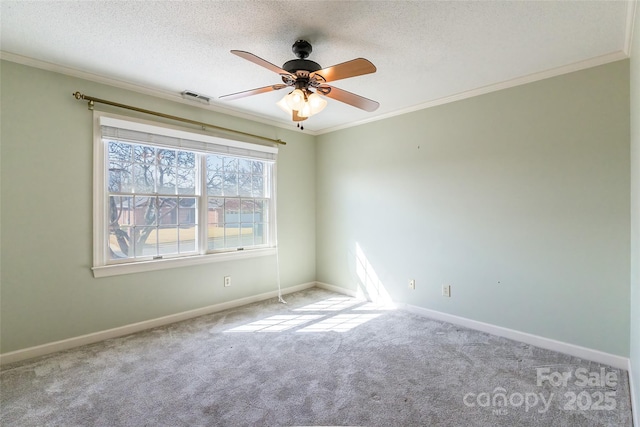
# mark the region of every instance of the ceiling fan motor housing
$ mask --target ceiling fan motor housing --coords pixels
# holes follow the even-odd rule
[[[310,43],[304,40],[298,40],[292,45],[292,50],[298,59],[294,59],[286,62],[282,68],[286,71],[293,74],[300,70],[311,73],[322,69],[322,67],[316,62],[306,59],[312,51],[312,47]]]
[[[309,73],[317,71],[323,68],[317,63],[313,61],[304,59],[294,59],[286,62],[282,67],[285,71],[294,74],[299,70],[308,71]]]

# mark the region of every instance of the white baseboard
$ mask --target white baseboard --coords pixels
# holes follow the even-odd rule
[[[0,366],[24,360],[105,340],[131,334],[137,332],[217,312],[273,298],[278,296],[278,290],[213,305],[136,323],[54,342],[6,353],[0,355]],[[304,284],[283,288],[282,294],[292,293],[316,286],[315,281]]]
[[[507,328],[437,311],[407,304],[397,304],[398,308],[426,317],[447,322],[465,327],[499,336],[551,350],[577,357],[583,359],[605,364],[615,368],[627,370],[629,366],[629,359],[627,358],[584,347],[555,340]]]
[[[329,284],[321,282],[315,282],[317,287],[318,287],[331,291],[353,297],[357,297],[357,291],[352,290]]]
[[[416,306],[400,303],[395,303],[395,307],[426,317],[458,325],[540,347],[588,360],[609,365],[616,368],[630,371],[630,359],[596,350],[547,338],[499,326]],[[316,286],[324,289],[354,297],[358,296],[357,292],[352,290],[321,282],[316,282]],[[636,421],[636,426],[640,427]]]
[[[113,338],[213,313],[272,298],[278,296],[278,290],[256,295],[145,321],[80,336],[28,348],[6,353],[0,355],[0,365],[12,363]],[[631,364],[628,358],[623,357],[575,345],[466,318],[406,304],[396,304],[398,308],[430,318],[455,324],[484,332],[567,354],[584,359],[606,364],[616,368],[628,370],[631,378]],[[334,292],[356,297],[358,292],[321,282],[309,282],[303,284],[282,289],[283,294],[296,292],[316,286]],[[635,393],[632,386],[630,392]],[[640,426],[636,421],[636,426]]]

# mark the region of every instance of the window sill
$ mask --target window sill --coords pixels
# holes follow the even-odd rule
[[[276,255],[277,248],[266,248],[232,252],[227,252],[215,254],[199,255],[180,258],[165,259],[101,266],[92,267],[94,277],[97,278],[151,271],[181,267],[218,262],[237,260],[259,257],[263,256]]]

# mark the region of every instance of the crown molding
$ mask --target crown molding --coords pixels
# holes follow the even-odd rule
[[[626,53],[622,51],[612,53],[600,56],[544,71],[535,73],[505,81],[473,89],[449,96],[437,99],[406,108],[394,111],[386,114],[344,125],[328,128],[318,131],[318,135],[329,133],[336,131],[401,115],[477,96],[534,82],[609,63],[625,59],[629,57]]]
[[[629,58],[629,54],[624,50],[607,54],[555,68],[477,88],[373,117],[338,126],[315,130],[305,129],[305,134],[313,136],[321,135],[429,108],[461,100],[566,74]],[[250,114],[229,108],[223,108],[218,106],[198,104],[184,99],[177,93],[130,83],[120,80],[67,67],[7,52],[0,50],[0,59],[79,78],[111,86],[180,103],[194,107],[253,121],[282,129],[293,130],[290,124],[279,122],[267,117]],[[633,19],[636,1],[629,2],[628,17],[631,16],[631,23],[627,18],[625,49],[630,49],[633,32]]]
[[[625,31],[625,36],[623,52],[630,58],[632,45],[634,28],[635,17],[637,6],[637,0],[630,0],[627,5],[627,13]]]

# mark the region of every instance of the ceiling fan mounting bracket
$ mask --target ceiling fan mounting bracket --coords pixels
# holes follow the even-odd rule
[[[308,57],[312,51],[312,47],[310,43],[304,40],[297,40],[292,46],[292,50],[294,54],[295,54],[297,58],[304,59]]]

